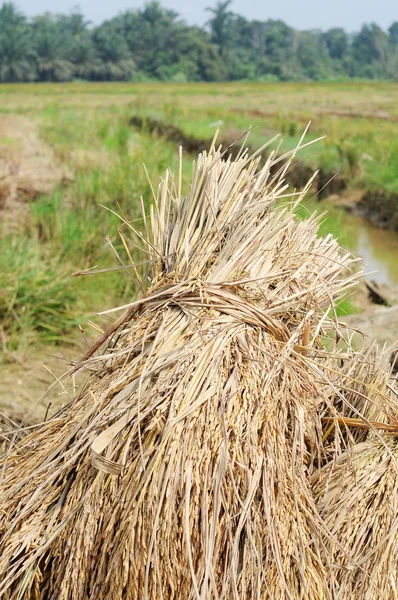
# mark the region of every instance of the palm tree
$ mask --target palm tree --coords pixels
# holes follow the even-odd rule
[[[57,16],[57,23],[67,40],[68,52],[67,59],[73,63],[74,76],[85,79],[89,79],[93,78],[93,74],[98,70],[99,61],[93,38],[92,33],[89,29],[90,21],[87,21],[80,10],[75,10],[71,13]]]
[[[114,23],[110,22],[106,22],[95,30],[93,37],[97,50],[100,61],[94,78],[110,81],[127,80],[131,79],[136,70],[136,66],[124,37],[118,30]]]
[[[92,79],[97,71],[100,63],[94,43],[90,34],[90,32],[85,32],[84,34],[74,39],[72,48],[70,58],[73,63],[75,76],[84,79]]]
[[[71,45],[63,27],[59,23],[56,18],[49,14],[35,18],[33,25],[34,48],[37,59],[38,71],[40,80],[45,81],[67,81],[73,78],[73,65],[69,58],[71,49]]]
[[[9,82],[30,81],[35,79],[34,55],[29,28],[25,17],[19,13],[14,4],[10,3],[4,3],[0,8],[0,82]]]
[[[220,53],[223,57],[225,53],[226,47],[228,43],[229,33],[229,29],[233,15],[228,9],[232,2],[232,0],[219,0],[214,8],[209,7],[205,10],[212,13],[213,17],[207,23],[210,27],[212,40],[219,48]]]

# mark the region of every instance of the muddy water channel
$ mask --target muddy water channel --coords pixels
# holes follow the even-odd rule
[[[347,232],[349,240],[349,250],[355,255],[362,258],[364,271],[369,274],[367,278],[381,284],[387,284],[398,287],[398,235],[396,232],[379,228],[373,226],[366,220],[360,217],[347,213],[344,217],[344,224],[347,228]]]

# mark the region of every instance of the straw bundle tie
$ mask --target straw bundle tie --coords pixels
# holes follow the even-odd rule
[[[231,316],[240,322],[264,328],[279,341],[286,342],[289,338],[289,333],[286,327],[249,302],[238,295],[231,292],[221,285],[213,286],[197,282],[187,282],[169,286],[164,286],[157,292],[128,305],[126,312],[107,329],[83,357],[82,362],[90,358],[121,325],[133,317],[136,312],[144,305],[149,305],[149,309],[156,310],[164,309],[167,304],[183,305],[198,308],[212,308]],[[235,285],[240,284],[236,281]]]

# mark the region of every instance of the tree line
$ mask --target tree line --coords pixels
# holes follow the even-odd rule
[[[141,9],[126,11],[94,28],[77,9],[67,14],[45,14],[29,19],[20,12],[13,3],[7,2],[0,7],[0,82],[89,80],[94,81],[231,81],[236,80],[281,81],[329,80],[356,78],[398,80],[398,22],[394,22],[387,32],[374,23],[365,25],[356,34],[348,34],[343,28],[334,28],[324,32],[319,30],[297,31],[280,20],[249,20],[231,10],[231,0],[219,0],[215,6],[208,8],[209,20],[205,27],[190,26],[174,11],[164,7],[156,0],[152,0]]]

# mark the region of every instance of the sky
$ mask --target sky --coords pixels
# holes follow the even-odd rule
[[[270,18],[275,19],[280,19],[297,29],[327,29],[333,27],[342,27],[350,32],[357,31],[365,23],[375,22],[382,27],[387,29],[393,21],[398,21],[398,0],[318,0],[285,0],[277,2],[266,0],[233,0],[231,7],[232,11],[242,15],[249,19],[265,20]],[[139,8],[145,4],[144,0],[81,0],[77,2],[73,0],[16,0],[15,2],[21,11],[29,17],[46,12],[66,13],[77,4],[85,17],[94,24],[98,24],[125,10]],[[189,23],[202,25],[210,18],[205,7],[215,5],[216,0],[160,0],[163,5],[176,11]]]

